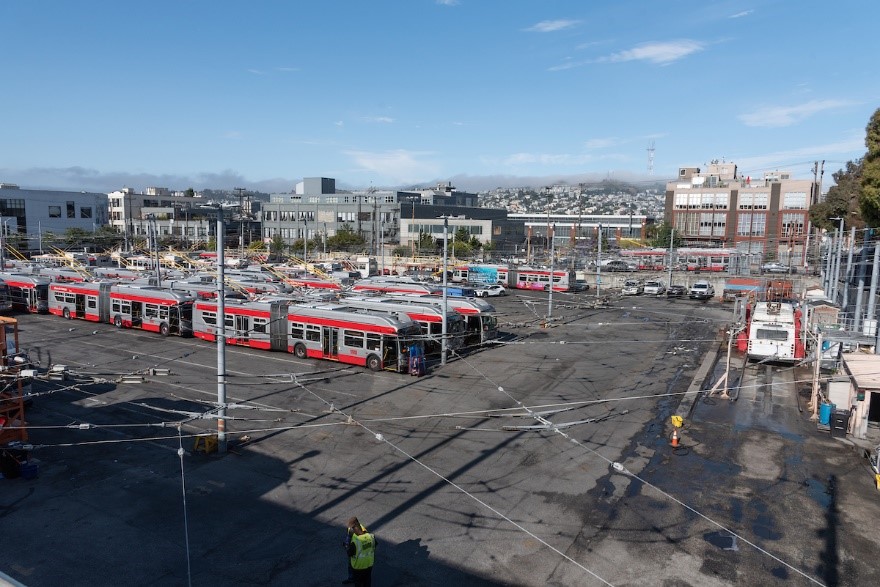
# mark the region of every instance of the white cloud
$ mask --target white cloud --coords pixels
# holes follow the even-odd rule
[[[864,129],[851,130],[849,135],[836,142],[804,146],[794,149],[735,159],[742,175],[759,176],[761,172],[773,169],[782,169],[794,171],[797,166],[811,169],[814,160],[827,160],[832,157],[851,160],[863,156],[865,151],[864,138]],[[826,164],[825,171],[825,179],[828,180],[832,166]]]
[[[616,53],[606,57],[599,58],[597,62],[613,62],[644,61],[665,66],[692,54],[702,51],[705,47],[704,43],[692,40],[685,39],[683,40],[643,44],[627,50]]]
[[[747,126],[772,128],[790,126],[799,122],[813,115],[824,111],[848,106],[853,103],[843,100],[813,100],[802,104],[791,106],[773,106],[760,108],[752,112],[739,115],[739,120]]]
[[[459,0],[436,0],[436,3],[440,5],[450,6],[454,6],[459,4]]]
[[[334,122],[334,125],[338,127],[342,127],[344,126],[344,122],[341,120],[337,120],[339,121]]]
[[[747,10],[739,12],[728,17],[728,18],[733,19],[741,18],[752,14],[755,11],[750,9],[751,10]]]
[[[562,71],[579,67],[593,63],[589,60],[584,61],[569,61],[565,63],[548,68],[548,71]]]
[[[373,117],[365,117],[362,119],[366,122],[381,123],[386,124],[390,124],[394,122],[394,119],[390,117],[380,116],[375,116]]]
[[[439,166],[421,159],[433,153],[427,152],[421,152],[399,149],[382,152],[354,151],[345,151],[344,154],[350,156],[358,167],[364,170],[376,173],[380,178],[402,183],[420,181],[425,177],[433,176],[439,173]]]
[[[266,73],[265,71],[257,69],[250,68],[246,71],[255,75],[265,75]]]
[[[614,137],[609,137],[605,138],[596,138],[588,140],[584,143],[585,148],[590,149],[601,149],[611,147],[616,145],[620,143],[620,140]]]
[[[573,27],[580,23],[580,20],[562,19],[557,20],[543,21],[539,22],[525,30],[529,32],[541,32],[539,33],[553,32]]]
[[[557,154],[525,153],[515,153],[508,156],[502,160],[503,165],[513,166],[529,164],[535,164],[556,166],[563,165],[581,165],[590,162],[593,158],[589,155]]]

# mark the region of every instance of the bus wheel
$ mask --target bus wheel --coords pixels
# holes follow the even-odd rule
[[[70,320],[71,318],[70,310],[69,309],[65,307],[63,310],[63,314],[62,312],[64,318]]]
[[[168,336],[170,332],[170,328],[168,324],[164,322],[162,322],[159,327],[159,331],[160,335],[166,337]]]
[[[373,371],[379,371],[381,368],[381,361],[379,357],[374,354],[370,354],[367,358],[366,364],[369,369]]]
[[[122,318],[120,315],[116,315],[114,318],[113,324],[118,328],[122,328],[123,327],[123,323]]]
[[[307,357],[307,350],[304,344],[298,342],[294,347],[294,355],[298,358],[303,359]]]

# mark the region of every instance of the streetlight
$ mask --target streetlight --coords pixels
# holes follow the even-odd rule
[[[596,298],[598,299],[600,295],[601,275],[601,265],[602,243],[602,225],[600,222],[598,225],[598,247],[597,251],[596,274]]]
[[[443,270],[442,283],[443,287],[442,296],[443,310],[441,340],[441,365],[445,366],[447,363],[447,315],[448,309],[447,302],[448,298],[447,277],[448,255],[447,245],[448,241],[448,216],[444,216],[443,243]]]
[[[837,250],[833,268],[833,280],[831,283],[831,296],[832,302],[836,303],[838,291],[838,284],[840,269],[844,224],[844,217],[832,217],[828,219],[839,221],[839,225],[837,229]]]
[[[226,341],[225,330],[225,272],[224,243],[224,218],[223,214],[224,206],[219,203],[210,205],[202,205],[201,208],[209,209],[217,211],[216,236],[216,247],[218,271],[217,288],[217,319],[216,332],[217,354],[217,396],[218,412],[217,429],[218,453],[223,454],[227,451],[226,431],[225,427],[226,409],[226,381],[225,348]]]

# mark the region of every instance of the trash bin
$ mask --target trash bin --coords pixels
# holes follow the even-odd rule
[[[819,410],[819,424],[823,426],[830,426],[831,415],[835,408],[834,404],[825,402],[821,404]]]
[[[849,410],[837,410],[833,412],[831,420],[831,436],[838,438],[845,438],[847,434],[850,412]]]

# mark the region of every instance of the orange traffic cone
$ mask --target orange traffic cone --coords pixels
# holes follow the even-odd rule
[[[674,429],[671,441],[671,446],[675,448],[679,446],[679,438],[677,433],[677,429]]]

